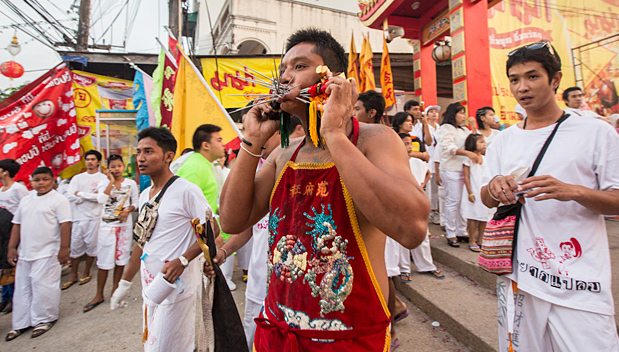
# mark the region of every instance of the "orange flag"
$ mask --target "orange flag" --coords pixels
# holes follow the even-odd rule
[[[364,36],[362,47],[359,58],[360,64],[360,92],[364,92],[370,90],[375,90],[375,83],[372,62],[373,53],[369,42],[369,38]]]
[[[382,93],[385,99],[386,107],[387,108],[395,104],[395,97],[392,73],[387,43],[385,38],[383,35],[383,50],[381,62],[381,72],[380,76]]]
[[[357,88],[359,89],[360,80],[359,79],[359,64],[357,60],[359,55],[357,54],[354,39],[354,34],[352,34],[351,39],[351,44],[350,48],[348,65],[347,76],[349,78],[353,77],[357,83]]]

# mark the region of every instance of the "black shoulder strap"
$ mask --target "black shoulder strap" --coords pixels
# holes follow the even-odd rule
[[[565,121],[570,115],[564,113],[561,117],[557,122],[552,132],[545,142],[533,165],[528,177],[534,176],[535,172],[536,172],[542,159],[548,148],[561,123]]]
[[[174,176],[170,178],[159,193],[157,197],[154,202],[155,204],[160,202],[161,199],[164,194],[168,188],[175,180],[179,178],[179,176],[175,175]]]

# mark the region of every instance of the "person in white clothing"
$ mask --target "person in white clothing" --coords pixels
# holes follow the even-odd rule
[[[102,157],[101,153],[95,150],[89,150],[84,154],[84,158],[87,171],[83,173],[76,175],[71,179],[67,195],[72,207],[73,221],[71,239],[71,275],[68,281],[64,283],[61,289],[63,290],[67,289],[78,282],[78,272],[80,259],[84,254],[88,255],[82,276],[79,280],[80,285],[86,284],[91,280],[90,271],[97,254],[97,244],[99,225],[101,218],[102,205],[98,201],[98,197],[97,190],[99,182],[103,181],[107,179],[105,175],[98,171]]]
[[[481,134],[470,134],[465,141],[465,149],[476,153],[479,157],[479,163],[474,163],[468,158],[463,159],[463,173],[465,186],[463,189],[461,203],[461,211],[463,216],[467,221],[467,230],[469,237],[469,249],[474,252],[479,252],[487,222],[492,218],[492,212],[481,202],[480,193],[482,179],[484,170],[486,166],[484,158],[486,148],[485,137]]]
[[[128,264],[132,245],[133,220],[131,214],[137,207],[139,199],[138,187],[135,181],[124,177],[125,163],[120,155],[112,154],[107,158],[108,173],[107,171],[108,180],[100,182],[98,188],[98,202],[104,205],[102,218],[99,230],[97,262],[98,269],[96,295],[89,303],[84,306],[83,311],[87,312],[104,302],[104,290],[109,270],[114,269],[112,293],[116,290],[124,270],[124,266]]]
[[[500,131],[500,119],[495,115],[495,111],[491,106],[487,106],[481,108],[477,110],[476,115],[477,129],[477,133],[483,135],[485,140],[486,146],[489,146]]]
[[[536,42],[510,52],[506,65],[512,94],[527,111],[527,119],[498,135],[487,152],[487,162],[481,194],[485,206],[494,207],[500,203],[508,205],[522,203],[515,252],[513,273],[499,277],[497,282],[499,351],[619,351],[619,340],[614,317],[615,311],[612,290],[609,244],[603,215],[619,214],[619,136],[609,124],[595,119],[586,119],[567,114],[559,107],[554,96],[562,77],[560,58],[549,42]],[[516,182],[511,173],[521,168],[531,167],[551,134],[556,128],[556,133],[550,143],[534,176],[528,177]]]
[[[431,145],[428,145],[426,149],[430,158],[428,167],[433,170],[434,166],[432,162],[436,148],[438,144],[436,136],[439,127],[438,120],[441,109],[441,107],[437,105],[430,105],[425,108],[424,115],[427,116],[427,121],[429,132],[432,137],[432,141]],[[436,176],[434,172],[432,172],[431,179],[427,184],[425,189],[430,201],[431,206],[430,219],[433,223],[438,224],[439,222],[438,185],[436,181]]]
[[[412,121],[413,125],[411,133],[415,136],[419,138],[426,146],[432,145],[433,141],[432,136],[429,129],[428,122],[428,118],[422,112],[420,103],[414,100],[410,100],[404,104],[404,112],[408,113],[412,117]]]
[[[2,183],[2,187],[0,191],[0,230],[0,270],[4,271],[4,274],[10,276],[8,272],[14,270],[12,265],[8,264],[7,257],[8,245],[11,233],[12,224],[12,220],[22,198],[28,195],[28,190],[23,184],[15,182],[14,179],[20,169],[20,164],[12,159],[4,159],[0,161],[0,179]],[[14,283],[2,285],[2,298],[0,304],[0,312],[8,313],[12,311],[12,300],[14,289]]]
[[[13,225],[8,251],[8,260],[11,265],[16,266],[15,283],[15,294],[13,300],[12,329],[6,336],[7,342],[15,339],[29,328],[34,327],[31,337],[35,338],[47,332],[54,325],[58,318],[60,297],[61,264],[68,262],[71,225],[71,208],[68,200],[53,189],[54,177],[52,170],[47,167],[38,167],[32,174],[31,183],[35,191],[22,199],[13,219]]]
[[[584,93],[580,87],[575,86],[567,88],[563,92],[562,97],[567,107],[564,111],[567,113],[577,116],[584,117],[600,119],[606,121],[603,117],[591,110],[586,110],[582,109],[584,102]]]
[[[418,272],[423,273],[429,273],[440,279],[444,278],[444,275],[440,269],[437,269],[433,262],[429,237],[430,234],[428,229],[427,235],[423,242],[417,247],[411,250],[407,249],[401,245],[397,244],[400,250],[399,257],[400,279],[404,282],[411,282],[411,276],[410,257],[412,257]],[[413,175],[422,188],[426,186],[430,179],[431,173],[426,163],[416,158],[411,157],[409,160],[411,171]],[[406,134],[399,134],[410,156],[412,149],[410,136]]]
[[[445,113],[443,122],[438,132],[438,137],[441,148],[440,176],[444,185],[446,193],[444,212],[447,242],[451,247],[459,247],[459,241],[468,242],[468,236],[466,232],[466,223],[460,211],[461,195],[464,184],[462,168],[463,166],[462,162],[465,157],[469,157],[473,162],[478,162],[479,156],[473,152],[464,149],[464,142],[471,131],[462,126],[466,120],[465,109],[460,103],[453,103],[448,106]]]
[[[433,176],[436,180],[438,190],[437,194],[438,200],[438,222],[436,218],[430,218],[434,223],[443,227],[445,226],[444,212],[445,198],[445,188],[442,179],[440,175],[440,165],[442,150],[440,144],[441,143],[437,143],[434,153],[431,159],[430,164],[434,171]]]
[[[206,211],[210,209],[205,197],[198,186],[182,178],[175,178],[169,167],[177,149],[177,142],[169,130],[165,128],[149,127],[138,132],[137,161],[141,174],[150,176],[153,184],[142,192],[139,199],[140,212],[148,212],[147,202],[152,204],[168,182],[172,182],[161,197],[157,211],[158,216],[150,238],[144,238],[143,249],[140,245],[142,238],[138,235],[138,242],[134,245],[130,260],[126,267],[118,288],[112,296],[110,308],[115,309],[125,305],[123,301],[129,290],[132,279],[139,270],[141,275],[144,316],[144,351],[170,351],[189,352],[194,350],[197,291],[201,283],[201,274],[199,261],[193,259],[202,253],[192,229],[191,220],[197,218],[204,224]],[[160,277],[158,273],[149,271],[144,261],[140,259],[144,253],[153,261],[161,263],[163,280],[175,285],[184,284],[184,290],[176,289],[158,305],[146,294],[149,285]],[[138,223],[146,227],[148,223]]]

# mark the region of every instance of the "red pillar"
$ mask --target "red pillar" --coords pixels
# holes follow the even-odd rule
[[[489,51],[488,20],[488,0],[463,0],[464,37],[466,49],[466,68],[468,97],[469,115],[473,116],[476,110],[484,106],[492,106],[492,97],[491,74]]]
[[[437,92],[436,69],[436,64],[432,57],[432,52],[434,48],[433,41],[427,45],[421,47],[420,63],[421,67],[421,87],[422,95],[421,99],[423,100],[425,106],[433,105],[437,105]]]

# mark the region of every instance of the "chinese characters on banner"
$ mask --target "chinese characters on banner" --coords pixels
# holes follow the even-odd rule
[[[0,104],[0,159],[12,158],[22,165],[16,179],[29,185],[29,177],[38,166],[47,166],[51,168],[56,176],[63,169],[80,161],[80,143],[78,139],[78,129],[76,113],[74,106],[71,73],[63,63],[48,72],[32,84],[27,86],[12,96],[8,103]]]
[[[386,39],[383,35],[383,50],[381,62],[381,72],[380,77],[382,94],[385,99],[385,107],[388,108],[396,103],[395,97],[392,72],[391,68],[390,59]]]

